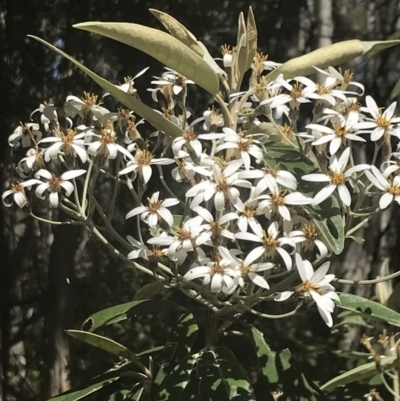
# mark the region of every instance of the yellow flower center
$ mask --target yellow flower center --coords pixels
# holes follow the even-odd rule
[[[390,126],[390,120],[389,120],[382,116],[379,116],[376,120],[376,124],[380,127],[386,129]]]
[[[152,202],[150,198],[147,198],[148,202],[148,208],[150,213],[156,213],[158,209],[159,210],[162,205],[163,201],[161,200],[157,200],[159,201]]]
[[[314,225],[310,224],[311,225],[304,224],[302,230],[307,240],[314,241],[318,238],[319,234],[317,229]]]
[[[50,188],[52,192],[57,192],[61,190],[61,185],[62,181],[61,177],[56,177],[58,176],[53,175],[51,179],[49,181]]]
[[[197,139],[197,135],[192,131],[194,130],[188,129],[190,130],[186,130],[183,134],[183,138],[187,141],[192,141]]]
[[[290,92],[290,96],[294,99],[295,99],[299,98],[303,96],[302,94],[303,84],[296,82],[292,87],[291,91]]]
[[[332,177],[331,178],[331,182],[335,185],[343,185],[345,182],[346,177],[345,176],[343,173],[334,173]]]
[[[84,95],[81,99],[86,105],[90,107],[91,106],[98,104],[98,105],[102,104],[102,101],[99,101],[99,103],[97,103],[98,95],[96,95],[92,93],[84,91]]]
[[[11,190],[15,193],[21,192],[24,193],[24,187],[20,184],[21,183],[17,181],[16,183],[15,181],[15,183],[11,185]]]
[[[150,165],[152,160],[153,156],[150,152],[146,150],[142,150],[138,149],[136,152],[135,157],[135,159],[140,166],[146,165]]]
[[[212,270],[212,274],[219,274],[223,275],[225,274],[225,270],[224,266],[220,265],[219,262],[215,262],[213,265]]]

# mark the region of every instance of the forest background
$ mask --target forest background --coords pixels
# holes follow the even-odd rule
[[[274,0],[252,1],[169,0],[4,0],[0,6],[0,103],[1,139],[0,154],[3,188],[8,185],[15,168],[15,154],[7,145],[7,138],[21,121],[28,122],[32,111],[47,99],[71,95],[82,96],[84,91],[102,94],[100,88],[84,74],[40,44],[28,38],[28,34],[36,35],[61,48],[113,83],[122,83],[124,76],[132,76],[149,65],[150,71],[135,83],[141,98],[148,104],[152,102],[145,84],[151,76],[162,74],[162,67],[147,55],[119,43],[72,28],[74,23],[92,20],[130,22],[161,28],[148,9],[153,8],[169,13],[191,30],[206,46],[214,57],[221,57],[220,45],[235,43],[238,15],[251,5],[255,13],[259,36],[258,50],[268,54],[271,60],[281,62],[323,46],[347,39],[380,40],[400,37],[400,0]],[[145,284],[145,278],[122,264],[81,228],[72,226],[53,227],[38,223],[15,208],[10,209],[0,208],[1,228],[0,299],[1,325],[0,400],[43,400],[79,384],[110,367],[116,362],[112,357],[66,336],[63,329],[79,328],[86,317],[98,310],[133,299],[138,289]],[[289,347],[312,379],[324,382],[352,364],[332,351],[339,349],[358,350],[363,329],[334,330],[332,337],[326,325],[311,310],[304,314],[264,326],[264,333],[273,350]],[[389,262],[389,271],[400,270],[399,208],[393,207],[381,214],[363,229],[364,244],[351,243],[345,253],[333,263],[335,274],[343,278],[376,278],[385,259]],[[391,91],[400,77],[400,48],[394,47],[371,57],[357,60],[351,65],[357,81],[364,84],[367,92],[381,105],[388,106],[391,101]],[[134,351],[163,343],[174,318],[147,315],[113,328],[115,337]],[[197,100],[190,105],[194,114],[200,115],[210,104],[206,98],[194,93],[188,98]],[[363,286],[343,289],[374,300],[375,288]],[[130,208],[120,198],[120,224],[124,223],[124,212]],[[105,199],[110,196],[110,189],[105,186],[100,190]],[[391,306],[400,312],[400,304],[394,298]],[[177,297],[175,293],[166,293],[162,297]],[[114,101],[107,98],[106,107]]]

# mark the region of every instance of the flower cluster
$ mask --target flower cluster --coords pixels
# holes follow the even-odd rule
[[[41,105],[32,115],[33,122],[20,125],[9,138],[9,146],[28,148],[16,171],[19,177],[3,195],[4,205],[11,206],[11,197],[20,208],[32,211],[38,199],[48,199],[51,207],[60,208],[69,218],[84,222],[91,221],[95,210],[108,221],[102,206],[95,198],[96,180],[108,180],[115,185],[115,194],[123,183],[132,195],[133,207],[126,215],[134,229],[129,239],[119,238],[129,249],[125,254],[135,266],[166,281],[172,281],[188,295],[193,294],[209,299],[217,309],[227,303],[252,309],[260,300],[283,301],[289,298],[314,302],[328,327],[333,325],[331,314],[339,299],[331,282],[335,276],[328,273],[331,247],[316,217],[326,207],[335,207],[343,218],[351,218],[362,210],[373,187],[381,194],[377,210],[386,208],[394,201],[400,203],[399,152],[391,153],[392,142],[400,137],[399,118],[394,116],[395,102],[383,112],[370,96],[366,96],[366,107],[362,107],[359,98],[364,92],[363,85],[352,81],[352,74],[331,68],[321,72],[327,79],[320,85],[303,76],[287,79],[281,74],[270,82],[263,73],[279,66],[258,53],[253,62],[249,89],[244,92],[228,93],[224,102],[203,112],[201,117],[190,122],[191,114],[187,109],[187,85],[195,83],[170,69],[152,81],[152,98],[160,108],[159,112],[182,131],[180,136],[172,138],[163,132],[141,133],[135,113],[122,107],[116,111],[107,110],[97,96],[85,92],[83,97],[69,96],[65,100],[55,100]],[[354,149],[367,141],[369,135],[377,150],[383,149],[383,164],[376,168],[378,150],[371,164],[357,163]],[[119,89],[140,100],[134,82],[148,71],[147,67],[133,78],[127,77]],[[228,72],[235,58],[235,51],[224,47],[223,63]],[[157,192],[149,193],[149,182],[155,180],[159,185]],[[297,154],[300,161],[296,166],[284,153]],[[295,277],[286,289],[280,285],[282,278]],[[296,271],[300,276],[302,283],[294,285]],[[312,123],[305,110],[313,109]],[[281,150],[280,159],[275,155],[276,148]],[[352,210],[355,193],[359,199]],[[37,200],[29,194],[33,187]],[[67,199],[75,190],[75,199]],[[110,235],[118,235],[114,229]]]

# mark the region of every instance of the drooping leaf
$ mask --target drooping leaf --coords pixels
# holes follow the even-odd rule
[[[95,313],[85,320],[82,326],[85,330],[92,332],[101,326],[113,324],[124,320],[128,317],[142,314],[160,312],[168,310],[172,310],[180,307],[172,301],[164,300],[161,302],[158,300],[146,299],[148,300],[140,300],[126,303],[114,306]]]
[[[334,389],[339,386],[344,385],[349,383],[366,379],[371,377],[378,373],[377,367],[375,362],[370,362],[357,367],[338,376],[321,386],[321,390],[326,391],[330,391]],[[397,356],[388,356],[380,359],[380,369],[385,370],[395,367],[397,363],[398,365]]]
[[[162,293],[165,289],[164,285],[159,281],[155,281],[146,285],[137,291],[133,299],[135,301],[152,299],[151,298],[158,294]]]
[[[193,80],[196,84],[202,87],[212,95],[216,95],[219,90],[219,80],[214,70],[197,54],[180,41],[167,33],[148,27],[137,24],[125,23],[93,22],[86,22],[73,25],[74,27],[104,36],[126,44],[144,52],[153,57],[168,67],[176,71],[189,79]]]
[[[199,388],[199,401],[255,401],[255,397],[249,380],[246,373],[231,351],[224,347],[219,347],[204,353],[199,358],[197,371],[200,379]]]
[[[182,135],[183,131],[177,126],[163,116],[162,114],[155,111],[151,108],[143,103],[138,99],[128,94],[121,90],[116,86],[106,80],[93,72],[75,59],[59,49],[40,38],[31,35],[27,35],[45,45],[55,52],[61,55],[74,64],[85,73],[107,92],[111,94],[116,99],[142,117],[157,129],[164,132],[171,137],[177,137]]]
[[[79,339],[79,340],[103,350],[110,353],[127,359],[133,362],[137,362],[139,359],[137,355],[124,346],[108,338],[89,332],[82,331],[78,330],[66,330],[66,333],[75,338]]]
[[[174,18],[166,13],[155,9],[149,9],[150,12],[162,23],[172,36],[180,41],[196,53],[203,58],[204,55],[204,51],[193,34],[184,26]]]
[[[336,305],[343,309],[349,310],[354,312],[361,313],[363,316],[382,320],[390,324],[395,326],[400,327],[400,314],[397,312],[379,303],[366,299],[362,297],[346,293],[338,293],[340,300],[340,304]]]
[[[117,377],[113,377],[90,384],[86,384],[78,388],[63,394],[59,395],[48,400],[49,401],[76,401],[81,399],[97,391],[114,382],[119,379],[118,375]]]
[[[200,355],[198,354],[190,355],[177,364],[172,371],[168,376],[165,381],[160,392],[159,392],[155,398],[155,401],[165,401],[169,400],[180,401],[187,401],[185,391],[189,383],[190,377],[192,373],[196,366],[197,361]],[[184,398],[181,397],[185,394]]]
[[[284,144],[276,142],[266,143],[266,153],[265,160],[272,166],[280,165],[278,166],[290,172],[298,179],[300,191],[306,195],[313,196],[322,186],[314,182],[311,183],[301,180],[301,176],[308,174],[317,173],[318,171],[313,162],[294,148]],[[337,199],[333,195],[320,204],[312,207],[304,207],[304,208],[324,238],[326,243],[335,254],[339,254],[343,251],[345,237],[343,220]]]
[[[251,335],[256,351],[259,363],[260,363],[262,372],[267,379],[269,383],[277,383],[279,379],[277,370],[275,362],[275,352],[273,352],[265,341],[263,334],[256,328],[253,325],[251,328]]]

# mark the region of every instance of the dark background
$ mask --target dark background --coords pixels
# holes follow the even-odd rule
[[[84,90],[102,95],[101,89],[69,63],[61,59],[41,44],[27,38],[27,34],[36,35],[60,47],[99,74],[114,83],[122,82],[124,76],[133,75],[148,65],[152,68],[135,84],[144,102],[151,102],[146,89],[152,76],[162,74],[162,67],[147,55],[121,44],[72,28],[72,24],[91,20],[132,22],[162,29],[161,24],[148,12],[148,8],[155,8],[171,14],[193,32],[207,46],[213,57],[220,57],[220,46],[225,43],[235,45],[238,13],[252,5],[258,26],[258,50],[270,55],[270,59],[279,62],[310,51],[325,43],[357,38],[364,40],[384,40],[397,33],[400,13],[398,0],[357,1],[353,0],[326,1],[322,0],[207,1],[67,0],[4,0],[0,5],[0,109],[1,138],[0,155],[4,191],[9,186],[18,156],[7,146],[7,138],[21,121],[28,122],[30,114],[42,102],[58,96],[65,97],[71,94],[81,97]],[[63,328],[78,328],[87,316],[105,307],[131,300],[136,291],[146,282],[145,278],[123,265],[78,227],[51,227],[33,220],[15,208],[0,208],[2,224],[0,275],[1,331],[0,400],[41,400],[74,386],[110,367],[112,359],[100,352],[65,337]],[[263,322],[265,335],[274,350],[289,346],[314,380],[326,381],[347,365],[332,354],[335,348],[358,349],[360,330],[353,329],[331,336],[316,312],[311,310],[299,317],[277,322]],[[364,245],[351,243],[344,254],[335,262],[335,273],[346,278],[375,278],[385,257],[389,258],[391,271],[399,270],[398,207],[394,207],[374,220],[358,234],[367,238]],[[391,48],[369,59],[361,58],[352,64],[357,80],[365,84],[367,93],[373,96],[379,105],[388,107],[392,87],[400,77],[398,48]],[[169,321],[156,316],[147,316],[114,328],[108,335],[117,336],[119,341],[137,351],[146,346],[162,344],[170,327]],[[210,105],[210,99],[198,95],[193,102],[189,99],[190,108],[200,113]],[[348,285],[345,289],[373,299],[374,287],[352,288]],[[105,189],[102,195],[106,200],[109,193]],[[54,212],[42,210],[48,216]],[[359,157],[364,158],[368,148]]]

